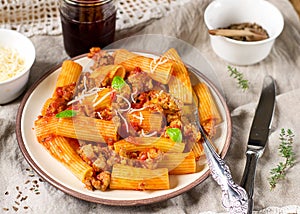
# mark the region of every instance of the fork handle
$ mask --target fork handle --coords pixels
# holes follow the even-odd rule
[[[254,203],[253,202],[253,196],[255,179],[257,162],[260,155],[258,152],[251,151],[247,151],[246,154],[247,160],[246,158],[246,163],[243,175],[241,182],[241,186],[247,191],[248,195],[248,214],[251,214],[252,212]]]
[[[211,173],[214,180],[221,186],[222,192],[222,203],[229,213],[234,214],[246,214],[248,205],[247,200],[247,194],[245,190],[234,182],[232,178],[231,173],[229,168],[225,162],[216,152],[212,145],[210,139],[206,135],[201,125],[199,129],[204,139],[203,145],[206,156]]]

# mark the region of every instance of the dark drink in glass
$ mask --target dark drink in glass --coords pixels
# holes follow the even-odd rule
[[[81,54],[88,53],[90,48],[94,47],[98,47],[103,48],[114,41],[115,28],[116,22],[116,6],[114,0],[60,0],[60,15],[61,19],[63,36],[64,46],[67,53],[70,57],[73,57]]]

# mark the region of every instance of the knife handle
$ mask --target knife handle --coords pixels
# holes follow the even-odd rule
[[[250,150],[246,152],[246,158],[247,156],[245,168],[241,182],[241,186],[247,191],[248,195],[248,214],[251,214],[253,209],[253,200],[254,184],[256,171],[256,167],[258,159],[261,155],[260,152]]]

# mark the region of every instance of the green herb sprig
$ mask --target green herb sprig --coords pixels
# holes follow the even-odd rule
[[[73,110],[65,110],[55,115],[56,118],[68,118],[73,117],[77,115],[77,112]]]
[[[244,90],[242,91],[246,91],[249,87],[249,81],[245,79],[244,78],[242,73],[237,70],[237,69],[232,67],[228,65],[227,68],[230,73],[230,77],[232,77],[236,79],[237,81],[238,86]]]
[[[182,134],[180,129],[178,128],[169,128],[166,130],[166,134],[170,137],[171,140],[175,142],[180,143],[182,142]]]
[[[269,178],[269,182],[271,190],[275,188],[279,180],[283,180],[286,176],[288,169],[290,169],[295,163],[295,154],[293,151],[293,146],[294,136],[293,132],[289,129],[286,130],[282,128],[281,131],[279,139],[280,140],[280,144],[278,148],[279,152],[279,155],[281,155],[281,157],[285,158],[285,162],[279,162],[279,164],[274,168],[270,170],[271,177]]]
[[[112,81],[112,88],[116,89],[117,90],[121,90],[122,88],[126,83],[123,78],[119,76],[115,76]]]

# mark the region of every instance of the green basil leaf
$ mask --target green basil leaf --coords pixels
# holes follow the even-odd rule
[[[117,90],[119,90],[126,84],[123,78],[119,76],[115,76],[112,81],[112,88],[113,88]]]
[[[72,110],[65,110],[61,112],[55,115],[57,116],[54,117],[59,118],[68,118],[76,116],[77,112],[76,114],[76,111]]]
[[[166,133],[170,138],[171,139],[175,142],[179,142],[178,143],[182,142],[182,134],[180,129],[178,128],[168,128],[166,131]]]

